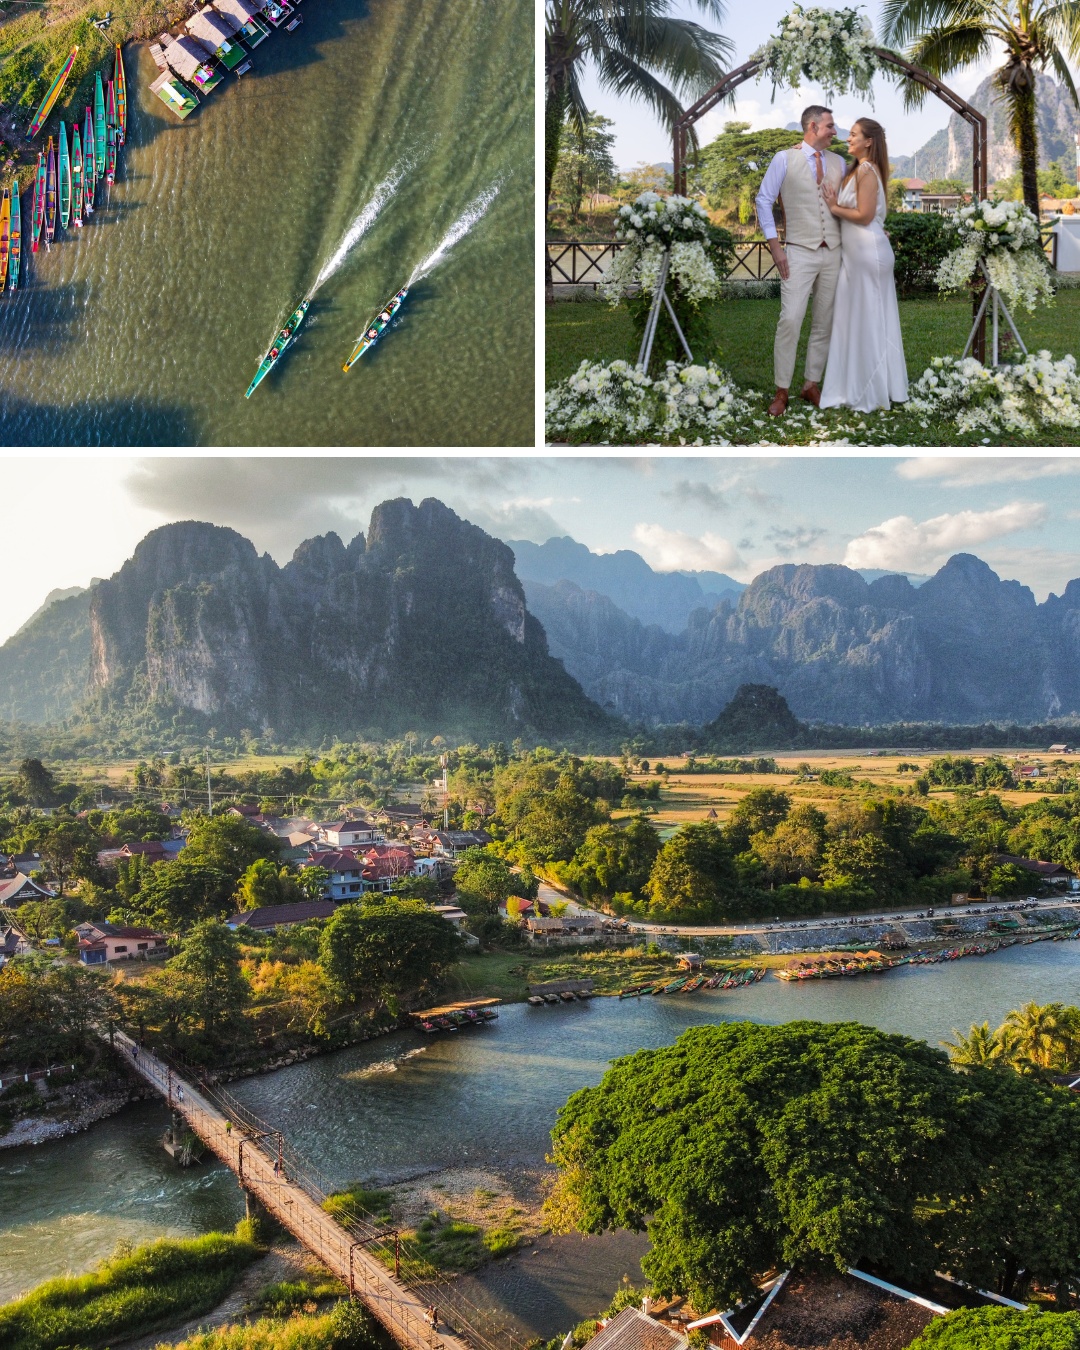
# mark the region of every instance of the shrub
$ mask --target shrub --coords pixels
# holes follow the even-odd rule
[[[1080,1350],[1080,1314],[1024,1312],[1003,1307],[960,1310],[930,1324],[911,1346],[911,1350]]]
[[[893,213],[886,216],[885,227],[890,238],[896,259],[895,274],[898,292],[904,294],[921,290],[936,290],[935,274],[939,265],[950,250],[950,244],[945,231],[946,218],[933,214],[911,213]]]
[[[228,1326],[192,1337],[182,1343],[176,1350],[381,1350],[386,1341],[375,1332],[371,1317],[357,1300],[343,1300],[329,1314],[281,1321],[261,1320],[250,1325]]]

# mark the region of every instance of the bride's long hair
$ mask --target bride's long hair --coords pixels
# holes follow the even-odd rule
[[[863,136],[872,143],[867,158],[877,169],[883,188],[887,188],[890,175],[890,170],[885,131],[882,125],[873,119],[861,117],[852,125],[861,130]],[[857,171],[859,162],[857,159],[848,170],[843,180],[845,184]]]

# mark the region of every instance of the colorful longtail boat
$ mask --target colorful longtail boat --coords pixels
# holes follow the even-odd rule
[[[106,181],[110,186],[115,180],[117,145],[116,112],[114,83],[110,80],[108,85],[107,116],[106,120],[107,128]]]
[[[126,143],[127,105],[126,79],[123,63],[121,46],[117,44],[115,48],[113,83],[116,89],[116,123],[118,130],[118,145],[122,146]]]
[[[63,229],[67,230],[70,221],[72,186],[71,167],[65,122],[61,121],[59,130],[60,138],[59,161],[59,179],[60,223]]]
[[[276,337],[263,359],[253,380],[246,391],[245,398],[249,398],[268,372],[276,363],[295,336],[309,308],[309,300],[305,298]]]
[[[72,137],[72,215],[74,228],[78,229],[82,227],[83,219],[84,185],[83,158],[79,127],[77,123],[73,126]]]
[[[4,289],[6,282],[9,262],[10,248],[10,194],[9,190],[4,190],[2,200],[0,200],[0,293]]]
[[[27,135],[27,140],[32,140],[40,131],[59,96],[74,64],[79,49],[77,45],[72,50],[59,73],[54,80],[38,109]]]
[[[85,114],[83,134],[84,180],[84,215],[87,217],[93,213],[97,178],[96,171],[93,115],[91,107],[87,105]]]
[[[346,373],[365,351],[374,346],[390,323],[408,294],[408,288],[404,288],[395,294],[378,313],[356,344],[343,369]]]
[[[11,244],[9,268],[9,286],[12,291],[17,289],[21,266],[22,248],[21,204],[18,180],[16,179],[13,185],[11,211]]]
[[[51,136],[48,141],[47,154],[47,171],[45,197],[45,227],[46,247],[48,248],[55,236],[57,208],[57,164],[54,140]]]
[[[94,128],[95,172],[97,181],[101,182],[104,178],[106,161],[106,128],[104,94],[101,73],[97,72],[95,79],[94,110]]]
[[[37,170],[35,175],[32,214],[32,239],[31,252],[37,252],[44,222],[45,208],[46,170],[45,151],[39,151],[39,156]]]

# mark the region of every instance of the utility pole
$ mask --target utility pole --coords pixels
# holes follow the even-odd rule
[[[208,746],[205,750],[206,775],[207,785],[208,809],[208,814],[212,816],[212,796],[211,783]]]

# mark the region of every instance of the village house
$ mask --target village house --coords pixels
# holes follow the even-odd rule
[[[248,929],[256,931],[270,933],[315,919],[325,919],[331,917],[339,907],[334,900],[317,900],[261,907],[232,915],[226,922],[231,929]]]
[[[146,927],[114,925],[103,920],[77,924],[74,930],[78,938],[78,955],[81,962],[88,965],[99,965],[114,961],[148,959],[154,957],[165,957],[168,953],[168,940],[166,936]]]
[[[348,848],[325,850],[313,850],[308,857],[300,862],[301,867],[322,867],[331,874],[323,886],[324,898],[342,901],[357,898],[365,892],[376,890],[388,892],[396,881],[413,874],[416,860],[411,847],[383,844],[371,845],[368,849]]]
[[[350,819],[321,824],[316,827],[319,841],[333,849],[339,849],[386,842],[385,834],[375,823],[366,820]]]
[[[419,852],[455,859],[461,856],[471,848],[483,848],[492,842],[492,837],[486,830],[458,831],[433,830],[423,826],[415,826],[410,833],[410,842]]]
[[[126,843],[118,848],[98,851],[97,858],[99,865],[104,867],[115,866],[121,860],[141,856],[149,863],[155,863],[174,860],[186,845],[186,840],[182,839],[161,841],[137,841]]]
[[[1064,743],[1060,743],[1049,746],[1049,753],[1054,754],[1070,754],[1074,753],[1073,747],[1069,744]]]
[[[11,909],[28,902],[54,898],[55,892],[21,872],[16,872],[14,876],[0,880],[0,907]]]
[[[31,951],[31,945],[24,932],[16,925],[0,926],[0,967],[13,957]]]
[[[1065,865],[1052,862],[1035,860],[1023,857],[1001,853],[995,856],[996,865],[1013,865],[1052,885],[1070,885],[1075,879],[1074,873]]]

